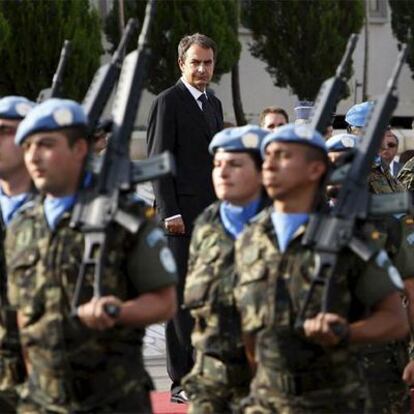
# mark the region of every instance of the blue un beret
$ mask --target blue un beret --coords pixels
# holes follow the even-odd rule
[[[324,140],[321,134],[317,131],[311,128],[307,125],[296,125],[291,123],[278,128],[273,132],[269,133],[264,139],[262,143],[261,150],[262,155],[264,158],[265,150],[266,146],[272,142],[286,142],[302,144],[311,146],[319,149],[326,153],[327,153],[327,148]]]
[[[374,104],[372,101],[367,101],[362,103],[354,105],[348,111],[345,116],[345,120],[349,125],[360,128],[364,127],[367,117],[371,110]]]
[[[249,124],[241,127],[237,127],[227,128],[215,134],[209,146],[209,153],[214,154],[218,149],[222,149],[227,152],[256,152],[260,154],[261,143],[263,138],[270,132],[255,125]]]
[[[73,127],[88,127],[88,120],[86,115],[82,106],[74,101],[53,98],[45,101],[34,108],[29,114],[20,124],[16,132],[15,141],[16,145],[21,145],[28,136],[37,132],[46,131],[51,131]]]
[[[5,119],[21,120],[28,114],[35,105],[35,103],[31,101],[24,97],[18,96],[7,96],[0,99],[0,118]]]
[[[351,134],[344,133],[342,134],[338,134],[333,136],[326,141],[326,145],[328,149],[328,152],[337,152],[350,150],[356,147],[361,141],[361,137]]]

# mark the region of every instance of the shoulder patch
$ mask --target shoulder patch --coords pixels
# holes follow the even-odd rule
[[[155,228],[147,235],[146,240],[147,243],[150,248],[154,247],[157,243],[158,241],[163,240],[164,240],[164,233],[161,229],[157,228]]]
[[[166,271],[170,273],[175,273],[177,270],[176,264],[175,260],[171,251],[168,247],[163,247],[160,252],[160,259],[161,263]]]
[[[414,232],[412,233],[410,233],[407,237],[406,239],[409,245],[414,245]]]

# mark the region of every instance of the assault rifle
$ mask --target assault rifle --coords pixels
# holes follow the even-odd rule
[[[142,161],[131,161],[129,155],[129,143],[139,105],[146,72],[146,64],[150,51],[148,47],[148,33],[155,10],[155,0],[148,0],[145,18],[139,38],[137,50],[127,55],[124,60],[113,108],[113,125],[111,134],[97,181],[94,187],[81,191],[71,217],[71,226],[80,229],[85,235],[85,249],[71,306],[72,314],[76,315],[77,308],[85,275],[88,270],[93,271],[94,277],[93,296],[101,297],[101,279],[106,257],[107,242],[111,225],[117,223],[132,233],[136,233],[144,221],[143,217],[134,216],[123,210],[122,206],[134,190],[137,183],[147,181],[164,176],[173,172],[173,163],[172,156],[166,153],[162,154],[158,157]],[[112,316],[116,316],[119,310],[116,306],[106,306],[105,311]]]
[[[52,84],[51,88],[47,89],[43,89],[39,94],[38,99],[37,97],[37,102],[40,103],[47,99],[60,96],[60,92],[63,79],[63,74],[67,64],[68,59],[70,55],[71,49],[69,40],[65,40],[62,48],[58,65],[55,73],[52,80]]]
[[[396,83],[407,54],[407,46],[404,45],[400,53],[384,94],[379,97],[368,117],[361,144],[357,148],[350,167],[338,195],[337,203],[329,213],[312,215],[303,239],[303,245],[311,247],[315,254],[315,268],[312,275],[311,286],[296,320],[296,327],[301,328],[307,316],[307,311],[317,287],[322,288],[322,295],[321,312],[327,312],[331,309],[331,305],[335,273],[339,254],[348,248],[366,262],[375,258],[376,263],[387,271],[395,286],[401,291],[405,288],[398,272],[391,262],[386,252],[370,245],[363,240],[359,236],[362,225],[366,222],[369,214],[369,197],[367,179],[372,164],[379,149],[387,126],[398,101],[396,90]],[[331,327],[334,333],[340,336],[344,334],[342,325],[335,325]]]
[[[321,86],[312,111],[311,116],[310,127],[318,131],[323,135],[334,110],[339,100],[344,93],[347,81],[346,78],[346,70],[349,65],[350,61],[358,39],[358,34],[352,34],[348,40],[345,52],[334,76],[324,81]]]
[[[82,105],[88,117],[91,131],[94,130],[102,113],[119,78],[125,49],[128,42],[133,33],[137,30],[138,24],[137,20],[130,18],[124,30],[119,44],[112,57],[110,62],[100,67],[95,74],[83,101]]]

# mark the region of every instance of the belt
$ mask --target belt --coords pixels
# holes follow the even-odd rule
[[[314,372],[307,372],[299,374],[279,373],[275,379],[276,381],[275,386],[281,393],[298,396],[308,392],[330,388],[333,386],[338,386],[330,374],[329,370],[319,370]]]

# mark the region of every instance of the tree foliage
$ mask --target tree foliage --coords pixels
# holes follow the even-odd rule
[[[391,24],[394,35],[400,43],[408,43],[411,53],[409,54],[408,61],[410,67],[412,71],[412,76],[414,79],[414,4],[412,0],[389,0],[389,4],[391,9]]]
[[[289,87],[298,98],[311,100],[315,98],[321,84],[324,80],[332,76],[344,53],[347,41],[351,33],[359,32],[363,24],[364,8],[362,0],[291,0],[287,1],[281,0],[243,0],[242,5],[242,21],[245,26],[252,30],[253,41],[250,46],[251,53],[256,57],[264,61],[267,65],[266,69],[272,77],[275,85],[279,87]]]
[[[177,47],[180,40],[184,35],[199,32],[211,37],[218,45],[218,56],[213,81],[218,81],[222,74],[230,71],[234,63],[238,61],[241,48],[233,23],[237,16],[236,0],[158,0],[154,25],[150,29],[150,36],[151,56],[146,86],[149,91],[155,94],[173,85],[181,75],[177,63]],[[106,20],[105,31],[108,39],[113,45],[112,52],[120,40],[118,13],[118,2],[114,2],[114,7]],[[146,1],[124,0],[125,19],[136,16],[142,23],[146,4]],[[130,46],[129,50],[136,47],[136,43]]]
[[[26,96],[31,99],[36,99],[41,89],[51,86],[53,75],[57,66],[62,46],[65,39],[71,40],[71,53],[64,76],[63,89],[63,96],[75,99],[81,99],[84,95],[98,65],[100,56],[103,51],[101,44],[101,30],[99,18],[97,12],[89,7],[89,0],[69,0],[61,1],[39,0],[0,1],[0,16],[3,16],[9,31],[8,40],[0,50],[0,57],[2,64],[2,69],[0,73],[0,95],[16,94]],[[0,32],[4,24],[0,18]]]

